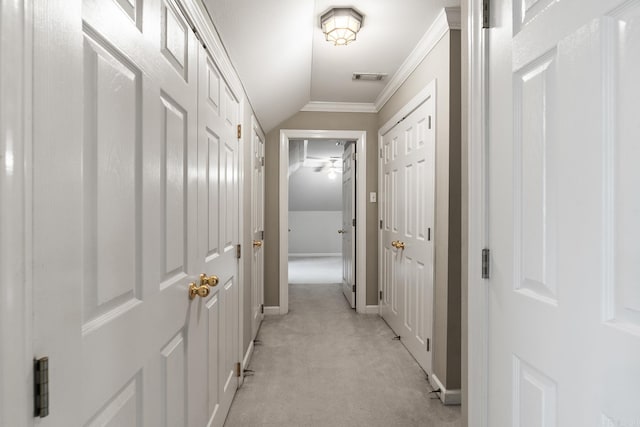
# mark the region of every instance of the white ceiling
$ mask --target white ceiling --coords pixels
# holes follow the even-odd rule
[[[348,3],[330,0],[203,0],[243,84],[258,118],[266,132],[294,114],[311,101],[372,103],[411,52],[444,7],[458,6],[461,0],[352,0]],[[331,7],[354,7],[364,15],[364,22],[356,41],[347,46],[337,47],[325,41],[319,23],[319,16]],[[389,74],[384,81],[353,81],[351,77],[354,72],[377,72]]]

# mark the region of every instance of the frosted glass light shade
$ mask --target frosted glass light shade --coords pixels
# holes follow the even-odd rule
[[[335,45],[346,45],[355,40],[357,32],[361,29],[363,19],[362,15],[351,8],[333,8],[321,16],[321,27],[327,41],[331,42]]]

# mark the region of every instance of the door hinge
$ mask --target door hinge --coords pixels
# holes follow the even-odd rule
[[[261,304],[260,311],[261,309],[261,314],[264,314],[264,304]]]
[[[42,357],[42,358],[34,360],[34,417],[45,418],[49,413],[49,386],[48,357]]]
[[[380,220],[379,223],[379,228],[382,229],[383,229],[383,220]]]
[[[490,249],[486,248],[482,250],[482,279],[489,279],[490,269],[489,271],[490,261]]]
[[[240,139],[242,135],[242,126],[243,125],[239,124],[237,126],[237,138]]]
[[[427,239],[429,242],[431,239],[431,230],[432,229],[428,228]]]
[[[356,286],[354,283],[352,286],[352,292],[356,292]]]
[[[426,349],[428,353],[430,350],[430,338],[427,338],[426,345]]]
[[[261,236],[261,240],[264,240],[264,234],[265,234],[264,230],[261,230],[260,234]]]
[[[381,147],[379,150],[379,157],[382,158],[383,158],[383,150]]]
[[[382,300],[383,298],[383,292],[381,289],[379,292],[379,300]]]
[[[357,160],[357,153],[353,152],[355,153],[352,153],[352,158],[353,160]]]
[[[241,257],[241,244],[237,244],[236,247],[236,256],[239,260]]]
[[[356,225],[356,220],[354,217],[352,220],[352,226],[355,227]]]
[[[486,29],[490,28],[490,0],[483,0],[482,3],[482,28]]]
[[[432,117],[430,114],[428,117],[428,129],[431,129],[432,127]]]
[[[240,377],[241,375],[241,364],[242,363],[238,362],[236,364],[236,377]]]
[[[260,160],[261,166],[265,166],[265,158],[264,156],[260,158]]]

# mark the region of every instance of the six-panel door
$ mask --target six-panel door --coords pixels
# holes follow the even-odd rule
[[[172,0],[88,0],[41,4],[35,9],[38,43],[62,33],[68,41],[61,62],[53,52],[38,52],[34,71],[38,81],[47,78],[67,88],[68,99],[52,99],[46,85],[39,85],[33,95],[35,105],[70,104],[69,110],[79,112],[68,125],[76,138],[48,139],[46,115],[38,108],[34,122],[34,289],[34,349],[51,356],[50,416],[42,420],[41,425],[184,426],[222,425],[237,384],[234,364],[239,361],[239,297],[235,246],[238,241],[238,141],[234,132],[239,116],[239,102],[200,45],[183,15]],[[188,282],[198,282],[199,273],[219,276],[220,282],[207,297],[188,298]],[[46,297],[56,291],[72,297],[50,304]],[[52,147],[65,154],[52,163],[49,151]],[[78,219],[66,227],[65,214]],[[81,77],[73,81],[66,78],[66,72]]]
[[[492,29],[486,30],[489,50],[488,208],[491,275],[488,285],[488,426],[561,426],[608,427],[640,424],[640,363],[640,262],[640,227],[638,222],[640,177],[638,165],[640,130],[638,116],[640,104],[640,1],[578,0],[561,1],[497,0],[492,3]]]
[[[381,217],[382,221],[381,242],[381,283],[382,299],[380,303],[382,316],[427,373],[431,373],[431,344],[426,341],[432,337],[434,259],[433,255],[435,170],[435,100],[433,90],[424,102],[402,121],[382,136],[382,160]]]

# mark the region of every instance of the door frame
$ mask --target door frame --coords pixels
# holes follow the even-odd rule
[[[0,100],[0,132],[3,136],[0,145],[2,160],[0,164],[0,205],[2,209],[0,216],[0,254],[0,295],[0,329],[0,372],[11,389],[0,392],[0,425],[33,425],[33,332],[32,259],[32,178],[33,62],[33,0],[21,0],[10,2],[0,2],[0,69],[2,96]]]
[[[482,25],[482,2],[467,0],[467,39],[462,41],[468,45],[468,55],[462,62],[467,64],[468,78],[466,92],[468,105],[463,107],[467,109],[468,121],[462,125],[467,126],[468,144],[467,183],[468,218],[467,287],[468,303],[466,308],[467,324],[467,336],[462,338],[467,340],[467,354],[466,405],[469,427],[487,427],[488,351],[488,292],[489,280],[481,278],[481,254],[483,249],[488,247],[487,172],[489,166],[487,162],[488,126],[487,68],[488,60],[487,34]]]
[[[356,228],[356,313],[366,313],[366,209],[367,205],[366,182],[366,140],[367,132],[363,130],[309,130],[281,129],[280,133],[279,180],[279,234],[280,244],[279,249],[280,267],[279,280],[279,314],[288,314],[288,228],[289,184],[288,180],[289,146],[290,139],[343,139],[356,140]],[[364,291],[358,292],[358,288],[364,288]]]

